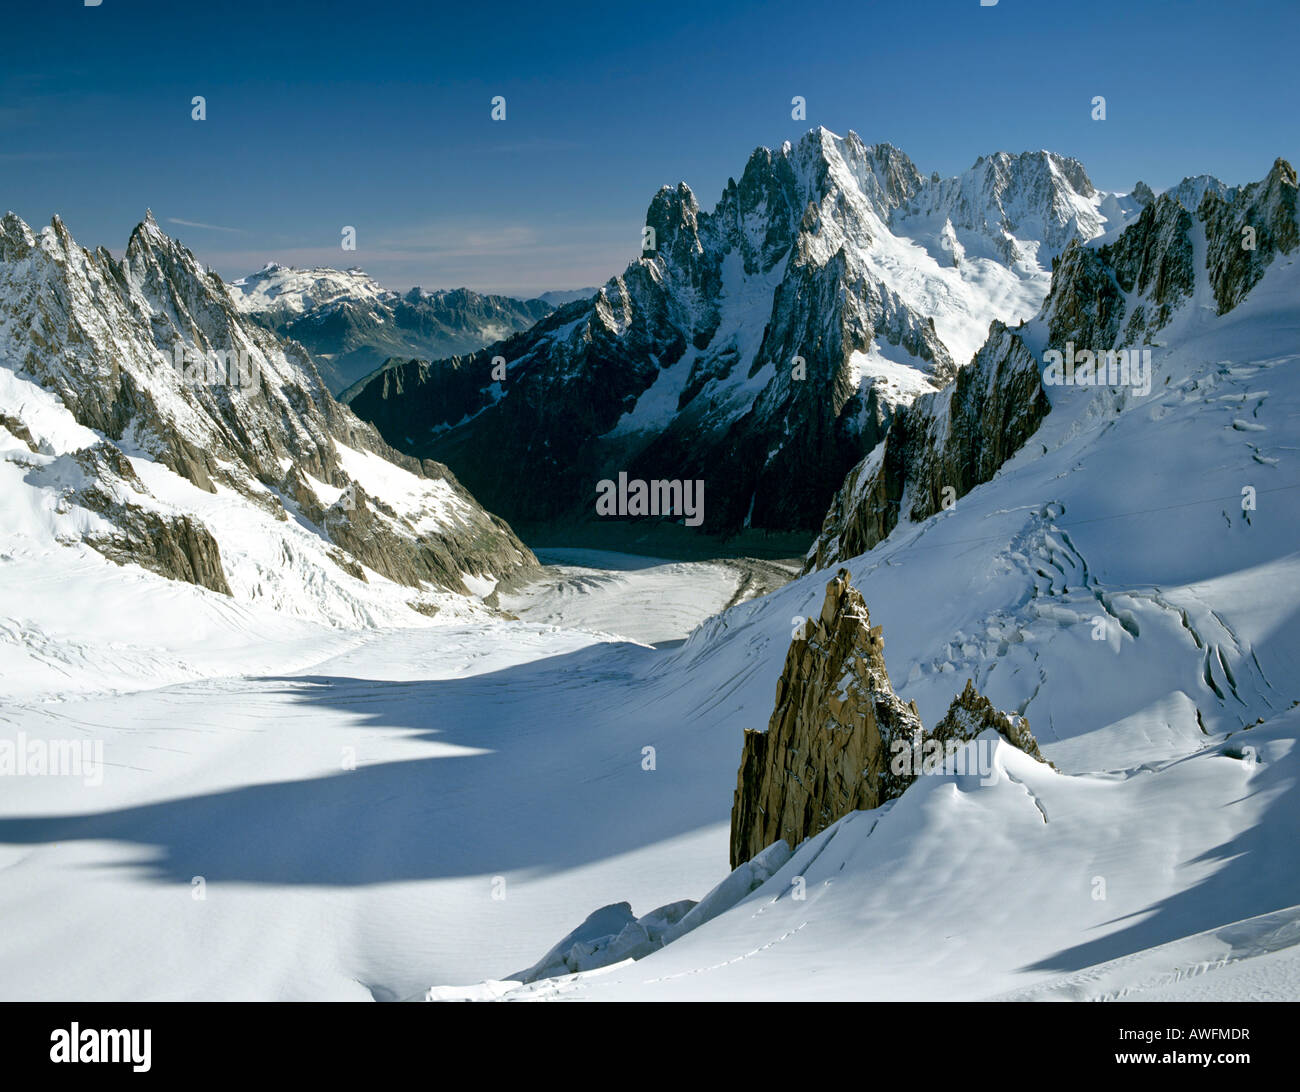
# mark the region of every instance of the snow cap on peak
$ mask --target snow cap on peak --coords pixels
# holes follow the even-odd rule
[[[147,234],[159,239],[167,239],[168,237],[158,223],[150,208],[146,208],[145,216],[132,235],[132,239],[141,234]]]
[[[1294,167],[1284,158],[1278,157],[1275,161],[1265,182],[1279,180],[1293,186],[1297,186],[1297,173]]]
[[[0,221],[0,259],[7,260],[19,257],[34,245],[35,239],[29,227],[18,214],[10,210]]]

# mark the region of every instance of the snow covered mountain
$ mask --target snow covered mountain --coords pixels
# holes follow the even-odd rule
[[[536,560],[503,522],[484,511],[443,466],[398,454],[329,394],[301,347],[281,340],[243,317],[223,284],[147,217],[133,232],[122,260],[78,247],[59,219],[37,234],[12,212],[0,222],[0,472],[4,475],[3,585],[15,595],[32,575],[78,571],[72,593],[96,587],[110,563],[140,567],[159,578],[184,582],[244,605],[264,604],[291,616],[330,622],[412,624],[439,608],[459,611],[471,591],[487,596],[497,584],[533,567]],[[5,656],[43,658],[41,625],[4,631]]]
[[[750,600],[725,567],[573,554],[574,567],[502,599],[522,620],[446,605],[434,620],[409,610],[410,589],[376,576],[351,584],[314,560],[329,547],[307,519],[277,520],[223,478],[210,495],[156,460],[178,456],[121,450],[147,489],[210,527],[232,595],[109,562],[79,539],[96,515],[43,478],[100,441],[67,408],[81,382],[40,384],[25,357],[52,339],[107,384],[126,413],[154,387],[189,405],[161,376],[141,387],[153,323],[117,313],[139,298],[171,329],[144,256],[111,266],[59,243],[57,225],[31,239],[6,227],[4,330],[3,406],[4,538],[0,545],[0,660],[6,733],[52,748],[77,738],[103,745],[102,781],[90,795],[79,777],[11,777],[0,804],[0,919],[24,926],[0,931],[0,996],[23,999],[522,997],[580,999],[1293,998],[1300,989],[1300,883],[1294,834],[1300,819],[1300,570],[1295,421],[1300,420],[1300,264],[1293,244],[1295,177],[1281,164],[1264,184],[1156,206],[1127,230],[1062,252],[1053,297],[1025,327],[1006,322],[942,397],[972,424],[1001,422],[982,446],[949,445],[934,413],[930,459],[904,460],[903,482],[961,486],[956,502],[914,519],[907,503],[874,545],[831,542],[871,618],[847,646],[884,658],[891,688],[926,727],[939,725],[969,678],[994,707],[1028,723],[1049,766],[993,731],[966,743],[979,762],[921,777],[882,806],[846,814],[795,847],[776,842],[730,870],[731,818],[747,736],[794,703],[802,659],[795,636],[825,606],[829,573],[817,570]],[[1041,382],[1043,358],[1057,338],[1128,329],[1139,308],[1154,330],[1150,392]],[[875,695],[831,666],[818,674],[822,697],[855,716]],[[212,473],[240,476],[220,442],[214,409],[194,409],[196,459],[213,443]],[[980,481],[925,468],[961,451],[976,457]],[[111,308],[126,341],[111,353],[96,308]],[[200,314],[207,283],[175,277]],[[89,934],[101,939],[74,959],[49,958]],[[240,416],[238,428],[258,436],[272,421]],[[847,786],[828,779],[810,811]],[[154,442],[152,426],[113,443]],[[790,701],[773,704],[787,665]],[[796,746],[822,725],[805,716]]]
[[[647,211],[644,253],[591,300],[569,304],[525,333],[471,355],[433,363],[395,361],[350,393],[350,405],[403,451],[442,458],[488,503],[520,523],[590,517],[597,480],[625,471],[636,480],[705,480],[704,530],[729,534],[744,528],[813,532],[848,469],[882,438],[899,406],[942,387],[984,342],[991,321],[1016,322],[1035,314],[1049,288],[1052,262],[1070,242],[1098,237],[1141,210],[1137,198],[1100,194],[1077,162],[1046,152],[989,156],[955,179],[924,178],[902,151],[817,129],[777,150],[758,149],[711,213],[702,210],[688,185],[662,188]]]
[[[344,392],[392,357],[435,359],[472,351],[526,329],[553,311],[555,304],[545,299],[522,300],[496,295],[482,295],[464,288],[429,292],[416,287],[403,294],[387,290],[359,269],[341,271],[325,268],[302,270],[270,263],[260,271],[231,283],[232,296],[242,311],[266,327],[307,347],[332,393],[347,400]]]
[[[764,802],[790,803],[754,774],[755,735],[777,679],[774,730],[802,724],[790,754],[768,756],[767,772],[787,770],[794,816],[817,829],[820,810],[850,796],[838,819],[795,847],[778,840],[707,885],[665,884],[666,849],[606,907],[575,906],[565,938],[527,972],[471,985],[437,984],[427,998],[714,999],[1294,1000],[1300,993],[1300,882],[1295,835],[1300,816],[1300,486],[1296,458],[1300,397],[1300,227],[1295,170],[1280,159],[1263,181],[1239,188],[1194,182],[1147,201],[1139,219],[1111,240],[1067,246],[1041,313],[1016,329],[999,325],[959,382],[899,413],[885,446],[850,477],[812,561],[842,563],[862,597],[854,611],[830,610],[846,577],[819,571],[700,625],[684,646],[631,685],[653,713],[630,724],[610,710],[609,729],[654,744],[664,774],[627,773],[627,793],[650,777],[670,776],[674,811],[706,789],[729,799],[738,763],[737,813],[757,830]],[[857,783],[842,776],[851,731],[828,742],[821,768],[809,771],[829,711],[847,723],[867,701],[882,724],[901,724],[914,712],[926,726],[977,698],[975,688],[1040,746],[1045,763],[995,729],[967,739],[957,761],[916,778],[893,801],[845,814]],[[1047,381],[1062,345],[1127,350],[1128,337],[1147,339],[1153,370],[1137,382]],[[958,493],[954,504],[930,504],[945,481]],[[683,836],[678,856],[684,867],[696,846]],[[663,819],[644,819],[659,838],[669,834]],[[1037,404],[1030,420],[1010,407]],[[816,640],[803,627],[821,614]]]

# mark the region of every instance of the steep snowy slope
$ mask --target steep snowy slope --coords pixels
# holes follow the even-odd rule
[[[276,333],[300,343],[311,352],[331,392],[346,400],[345,392],[391,357],[435,359],[473,351],[526,329],[551,312],[555,304],[542,299],[521,300],[495,295],[483,295],[464,288],[429,292],[416,287],[403,294],[387,290],[358,269],[341,271],[325,268],[302,270],[270,263],[260,271],[230,284],[234,299],[244,313]]]
[[[520,523],[591,516],[596,481],[625,469],[633,479],[705,481],[705,531],[814,530],[847,469],[878,442],[899,406],[942,386],[984,341],[991,319],[1016,322],[1035,313],[1048,289],[1052,259],[1072,240],[1096,237],[1137,209],[1137,202],[1097,193],[1078,162],[1044,152],[984,158],[956,179],[924,178],[900,150],[814,129],[796,144],[756,151],[711,212],[703,211],[688,186],[664,187],[649,204],[643,255],[590,300],[566,306],[524,334],[470,356],[434,363],[393,363],[350,393],[350,404],[401,449],[444,460],[488,503]]]
[[[114,582],[95,575],[117,563],[201,588],[194,601],[216,596],[339,625],[421,620],[412,610],[459,609],[472,584],[482,594],[536,564],[505,524],[484,512],[443,467],[401,456],[330,396],[300,350],[242,319],[220,281],[209,275],[149,217],[133,234],[123,261],[79,248],[59,220],[37,235],[12,213],[0,223],[0,475],[5,479],[0,534],[6,684],[20,686],[25,670],[75,654],[52,631],[70,623],[71,646],[93,646],[97,623],[81,610],[38,609],[27,588],[57,575],[77,597]],[[239,616],[216,606],[214,618]],[[163,594],[152,577],[139,583]]]

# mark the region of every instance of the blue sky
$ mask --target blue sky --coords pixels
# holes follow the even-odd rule
[[[1127,190],[1139,178],[1159,189],[1202,171],[1239,183],[1260,178],[1278,155],[1299,162],[1300,2],[1158,3],[939,0],[809,3],[371,3],[289,0],[213,3],[43,0],[4,14],[6,65],[0,76],[0,203],[38,226],[58,212],[81,244],[120,250],[146,208],[222,275],[234,277],[271,261],[362,266],[392,288],[467,286],[522,294],[601,283],[637,254],[645,208],[659,185],[686,180],[708,209],[754,148],[796,138],[814,123],[901,146],[925,173],[957,174],[982,154],[1044,147],[1078,157],[1101,188]],[[356,253],[339,248],[343,225],[357,228]],[[807,98],[807,122],[791,120],[792,96]],[[1107,98],[1106,121],[1090,119],[1092,96]],[[494,95],[507,97],[506,121],[490,120]],[[206,96],[207,120],[190,118],[195,95]]]

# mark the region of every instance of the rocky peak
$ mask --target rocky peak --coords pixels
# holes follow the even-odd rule
[[[703,250],[699,234],[700,209],[694,194],[686,182],[681,182],[675,188],[665,185],[656,193],[647,210],[646,225],[655,231],[653,252],[667,254],[677,263],[688,264],[692,256]]]
[[[969,742],[988,730],[993,729],[1008,742],[1039,762],[1055,767],[1044,758],[1025,717],[998,710],[989,699],[977,691],[972,680],[968,679],[962,692],[954,698],[943,718],[936,725],[930,736],[944,744]]]
[[[731,865],[733,870],[779,840],[794,848],[850,812],[875,808],[901,795],[925,766],[921,759],[932,752],[946,754],[990,728],[1040,762],[1044,760],[1025,719],[999,711],[968,682],[931,735],[924,731],[914,703],[904,703],[893,690],[885,664],[880,626],[873,627],[862,595],[851,585],[849,571],[841,569],[828,584],[822,612],[795,631],[777,687],[775,708],[766,731],[746,730],[731,819]],[[904,764],[893,761],[904,749],[917,758]]]
[[[505,577],[536,562],[506,527],[481,509],[444,468],[397,454],[369,427],[329,397],[305,350],[244,319],[221,278],[206,273],[188,250],[161,231],[151,214],[133,231],[123,261],[78,247],[57,219],[34,246],[30,229],[11,213],[0,235],[0,343],[6,347],[4,363],[56,393],[79,426],[100,433],[102,443],[157,462],[208,493],[222,485],[280,522],[328,507],[305,499],[301,474],[311,475],[320,494],[331,497],[353,484],[355,468],[389,462],[398,481],[406,471],[404,509],[361,507],[316,526],[320,534],[354,556],[342,568],[350,573],[359,561],[401,585],[467,592],[462,573]],[[73,497],[116,524],[118,532],[85,539],[116,561],[130,557],[159,572],[225,591],[217,547],[223,529],[214,527],[210,544],[196,522],[170,512],[154,497],[145,516],[134,498],[116,498],[110,479],[126,481],[107,456],[79,468],[96,481]],[[168,520],[178,547],[164,557],[150,555],[146,530],[159,531]]]
[[[871,627],[868,609],[845,569],[829,582],[821,615],[805,622],[794,635],[776,691],[776,704],[766,732],[746,731],[732,814],[731,861],[733,869],[781,838],[794,847],[851,811],[873,808],[900,794],[910,779],[890,772],[890,741],[910,738],[922,728],[915,707],[904,702],[894,693],[885,664],[880,627]]]
[[[35,245],[35,237],[27,225],[15,212],[9,211],[0,222],[0,261],[11,262],[24,259]]]
[[[1292,253],[1300,244],[1300,222],[1297,218],[1297,173],[1285,159],[1278,158],[1264,179],[1241,189],[1231,199],[1213,191],[1206,194],[1196,212],[1204,223],[1208,245],[1206,264],[1220,314],[1233,310],[1258,282],[1275,255]],[[1247,235],[1253,236],[1253,247],[1245,246]]]
[[[746,274],[767,273],[787,254],[802,211],[797,181],[788,157],[766,148],[759,148],[752,152],[738,185],[730,180],[711,219],[725,245],[740,250]]]

